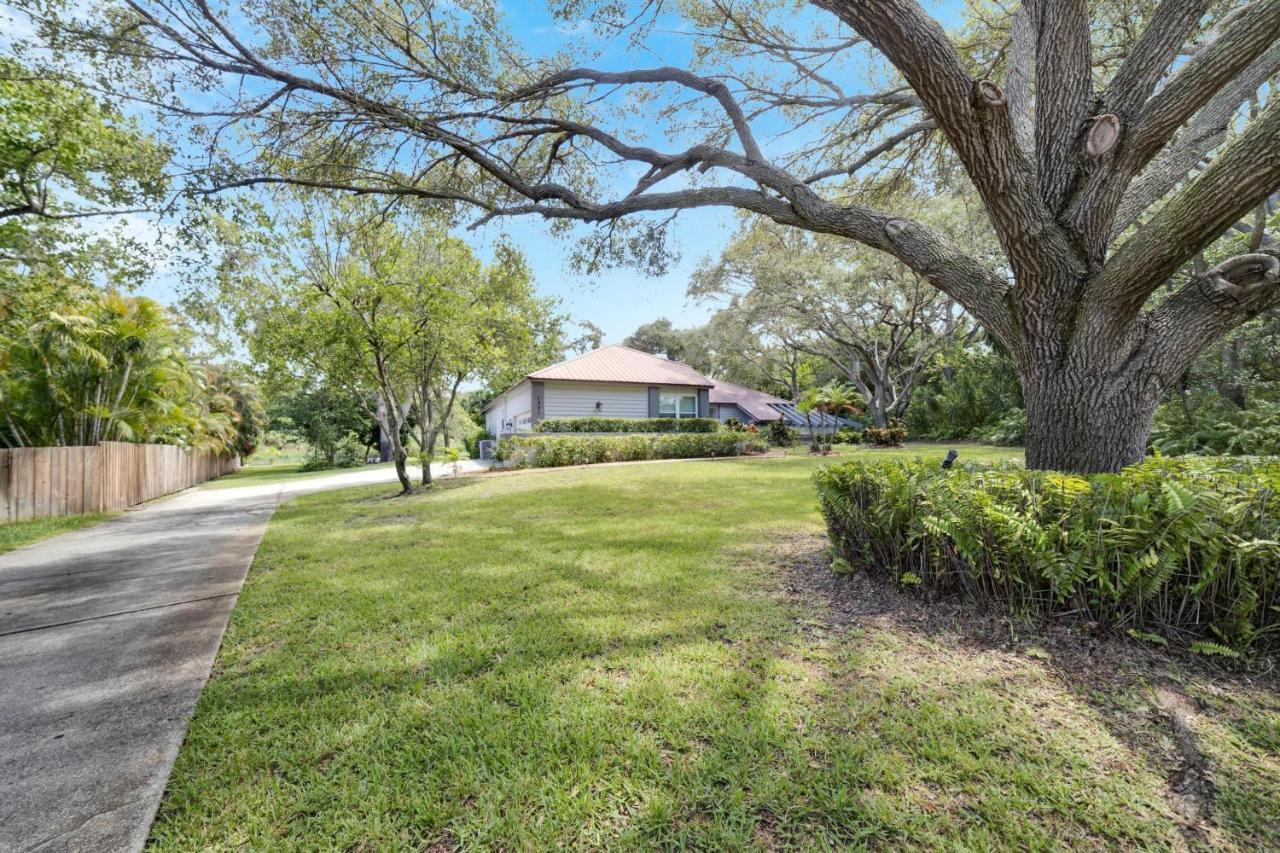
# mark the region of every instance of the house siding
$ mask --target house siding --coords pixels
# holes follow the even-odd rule
[[[751,422],[735,404],[722,403],[720,404],[711,404],[711,416],[722,422],[734,417],[743,423],[749,423]]]
[[[605,417],[624,418],[643,418],[648,416],[648,386],[627,384],[547,381],[545,385],[545,418]]]
[[[501,395],[485,413],[486,427],[489,433],[495,436],[511,432],[530,431],[533,425],[532,400],[532,382],[525,380]],[[510,426],[505,425],[510,421]]]
[[[576,382],[546,380],[544,394],[545,418],[607,417],[615,418],[643,418],[650,417],[651,386],[640,384]],[[660,386],[657,393],[674,393],[699,395],[699,389],[694,386]]]

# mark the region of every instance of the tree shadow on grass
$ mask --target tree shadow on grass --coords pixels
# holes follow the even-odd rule
[[[1103,632],[1097,625],[1074,618],[1052,618],[1033,623],[1008,617],[997,609],[954,599],[939,599],[895,589],[889,579],[858,572],[838,575],[829,568],[824,538],[800,538],[782,559],[782,593],[818,613],[825,626],[845,635],[868,627],[889,630],[962,659],[970,652],[995,656],[1002,663],[1045,672],[1078,702],[1093,710],[1092,717],[1166,783],[1163,795],[1184,839],[1194,846],[1239,845],[1260,850],[1280,844],[1280,813],[1274,805],[1280,786],[1280,734],[1265,734],[1270,727],[1280,733],[1280,681],[1274,669],[1258,673],[1224,667],[1186,653],[1163,650]]]

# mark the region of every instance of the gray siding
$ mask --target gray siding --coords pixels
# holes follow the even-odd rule
[[[629,384],[547,381],[545,385],[545,418],[605,417],[626,418],[643,418],[648,416],[648,386]]]

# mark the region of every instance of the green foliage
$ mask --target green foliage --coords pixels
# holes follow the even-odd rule
[[[1188,635],[1238,651],[1280,647],[1280,465],[1277,461],[1187,459],[1153,459],[1114,475],[1076,476],[1011,467],[940,470],[934,463],[912,462],[849,463],[822,468],[814,477],[831,539],[839,554],[856,566],[893,575],[915,571],[928,589],[997,601],[1020,613],[1073,612],[1124,630]]]
[[[995,425],[985,431],[978,434],[978,438],[985,443],[999,446],[1020,447],[1026,443],[1027,423],[1027,418],[1025,410],[1020,408],[1013,408],[1006,411]]]
[[[155,301],[63,283],[62,287],[34,285],[17,290],[0,306],[0,447],[90,445],[102,440],[168,443],[216,452],[253,446],[260,435],[262,423],[253,388],[215,370],[207,371],[186,357],[187,337],[172,316]]]
[[[717,420],[709,418],[627,418],[586,417],[582,418],[553,418],[540,421],[535,428],[538,432],[551,433],[656,433],[670,432],[691,433],[712,433],[720,430],[720,424]]]
[[[853,445],[860,444],[863,437],[862,433],[857,430],[850,427],[841,427],[836,431],[832,437],[833,444],[846,444]]]
[[[791,447],[797,442],[799,435],[797,430],[789,426],[783,418],[769,422],[767,435],[770,442],[778,447]]]
[[[349,432],[333,444],[332,454],[319,447],[313,447],[311,453],[297,470],[305,472],[337,468],[352,468],[365,464],[366,445],[355,432]]]
[[[764,452],[768,446],[764,439],[740,433],[717,432],[648,435],[604,436],[515,436],[501,441],[499,457],[503,462],[513,463],[517,467],[554,467],[656,459],[722,457]]]
[[[898,447],[905,443],[908,436],[908,431],[904,422],[898,419],[892,419],[888,426],[883,428],[873,427],[866,427],[863,433],[863,438],[868,444],[879,447]]]
[[[985,441],[993,434],[1007,436],[1003,441],[990,442],[1004,445],[1022,444],[1022,440],[1010,437],[1009,425],[1020,417],[1025,431],[1025,414],[1022,409],[1020,385],[1012,361],[1001,352],[993,351],[985,344],[956,345],[936,355],[913,393],[904,418],[913,437],[938,439],[977,439]]]
[[[211,413],[223,416],[230,422],[234,432],[229,448],[244,460],[253,455],[266,432],[266,417],[258,387],[240,372],[234,369],[209,367],[205,370],[208,396],[208,408]]]
[[[1165,456],[1197,453],[1239,455],[1280,455],[1280,404],[1262,400],[1252,400],[1250,407],[1242,410],[1220,399],[1185,407],[1173,402],[1160,406],[1151,435],[1151,446]]]
[[[26,215],[64,216],[104,209],[118,209],[158,201],[163,195],[167,184],[164,171],[170,152],[140,129],[135,121],[110,108],[82,89],[32,73],[11,58],[0,57],[0,219]]]

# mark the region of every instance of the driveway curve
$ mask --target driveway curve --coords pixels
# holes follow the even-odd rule
[[[143,846],[189,720],[208,677],[230,614],[267,524],[281,498],[307,492],[394,481],[394,470],[382,468],[270,485],[188,491],[129,511],[118,518],[0,555],[0,851],[137,851]],[[460,475],[475,473],[483,465],[463,462]],[[432,475],[453,476],[442,464]]]

